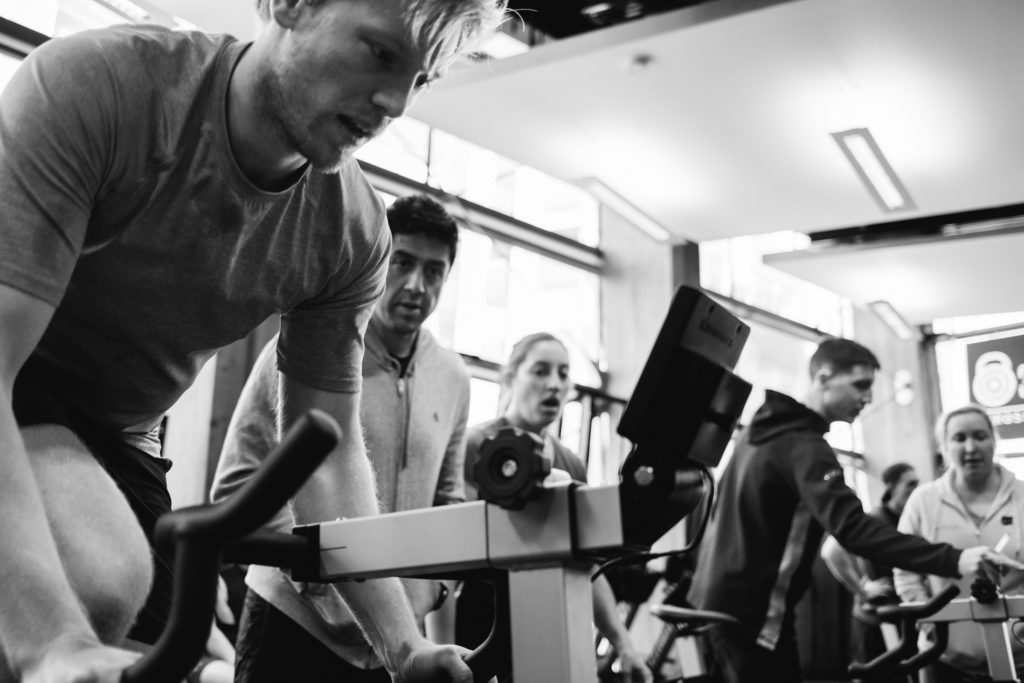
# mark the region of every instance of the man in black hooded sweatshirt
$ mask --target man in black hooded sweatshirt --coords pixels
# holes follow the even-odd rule
[[[722,612],[736,617],[739,626],[718,625],[708,631],[707,641],[722,679],[728,683],[802,681],[795,636],[794,608],[810,584],[811,569],[825,531],[832,534],[846,550],[870,560],[923,573],[951,577],[976,573],[997,580],[999,566],[1022,568],[1018,563],[983,546],[961,551],[947,544],[931,544],[916,536],[902,534],[864,512],[862,502],[844,482],[843,472],[833,451],[823,437],[833,421],[852,422],[868,402],[879,362],[869,349],[847,339],[830,339],[821,343],[809,362],[811,385],[803,403],[770,389],[763,404],[738,439],[732,457],[722,475],[713,515],[700,551],[688,599],[697,608]]]

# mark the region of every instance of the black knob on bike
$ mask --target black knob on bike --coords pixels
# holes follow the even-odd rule
[[[502,428],[494,437],[484,441],[480,448],[480,457],[474,468],[474,474],[481,499],[491,502],[508,509],[521,509],[532,496],[551,471],[551,463],[543,455],[543,442],[538,436],[512,426]]]
[[[987,579],[979,577],[974,580],[971,585],[971,594],[979,603],[988,604],[995,602],[998,597],[997,588],[995,584]]]

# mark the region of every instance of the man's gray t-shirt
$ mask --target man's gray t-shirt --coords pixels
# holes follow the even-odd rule
[[[383,290],[390,239],[382,204],[352,159],[336,175],[308,171],[284,192],[263,192],[246,179],[231,153],[226,114],[229,76],[246,46],[229,37],[136,26],[89,31],[48,42],[29,55],[0,98],[0,281],[58,307],[34,356],[60,378],[61,401],[79,414],[107,427],[135,431],[152,427],[194,379],[203,363],[220,348],[244,336],[274,313],[283,313],[279,369],[305,384],[328,391],[355,392],[360,388],[362,337],[374,303]]]

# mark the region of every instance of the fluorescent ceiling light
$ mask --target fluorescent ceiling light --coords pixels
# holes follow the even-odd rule
[[[95,0],[100,4],[114,10],[125,17],[137,23],[142,23],[146,21],[150,18],[150,14],[148,10],[135,3],[130,0]]]
[[[831,134],[872,194],[885,211],[907,210],[916,208],[905,188],[884,156],[869,130],[865,128],[857,128]]]
[[[913,329],[909,324],[888,301],[881,300],[868,303],[868,306],[877,314],[896,336],[903,340],[907,340],[914,339],[916,336]]]
[[[670,232],[631,203],[599,180],[591,177],[580,180],[576,183],[589,192],[595,199],[615,212],[654,239],[667,242],[671,240],[672,236]]]

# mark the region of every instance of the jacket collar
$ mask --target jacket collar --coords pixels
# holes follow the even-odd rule
[[[999,472],[1001,476],[1000,485],[992,504],[989,511],[1000,510],[1014,492],[1016,479],[1014,474],[997,462],[993,464],[994,470]],[[963,502],[954,487],[955,470],[950,466],[938,481],[943,501],[959,509],[963,508]]]
[[[365,360],[371,361],[376,365],[385,369],[397,371],[399,367],[399,363],[386,347],[381,332],[381,323],[374,317],[370,318],[364,338],[365,348]],[[407,369],[406,375],[413,374],[415,366],[427,353],[430,348],[436,343],[431,333],[426,329],[421,327],[418,332],[412,358]]]
[[[771,440],[784,433],[796,431],[808,431],[821,435],[829,431],[829,425],[823,417],[798,401],[787,395],[767,389],[765,402],[754,415],[749,430],[750,441],[756,444]]]

